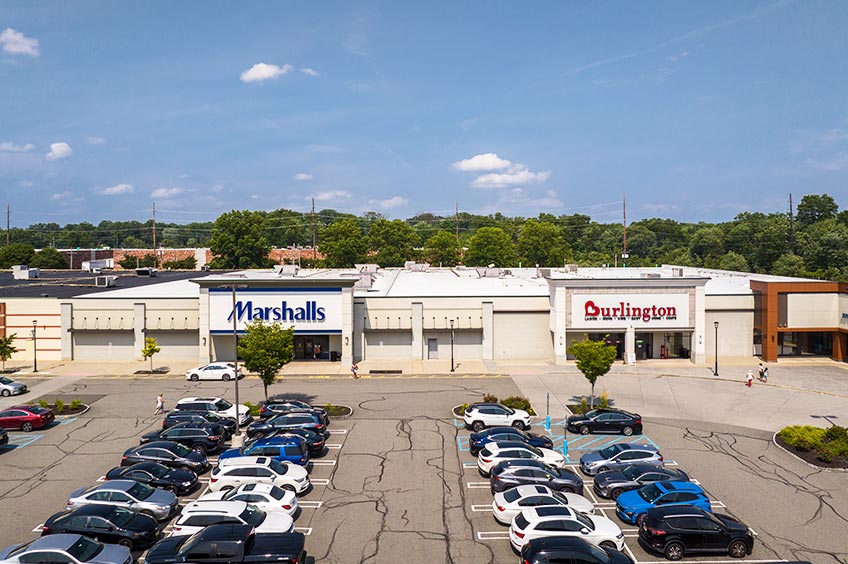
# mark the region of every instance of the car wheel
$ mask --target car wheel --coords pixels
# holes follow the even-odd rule
[[[193,374],[189,377],[192,382],[196,382],[199,380],[199,376],[197,374]]]
[[[667,559],[675,561],[683,558],[684,552],[684,548],[682,544],[678,542],[672,542],[667,544],[664,550],[664,554]]]
[[[477,432],[478,432],[482,431],[485,427],[485,426],[482,421],[474,421],[472,424],[472,429]]]
[[[152,511],[146,510],[140,512],[141,515],[144,515],[152,518],[155,519],[155,516]]]
[[[627,426],[622,429],[622,434],[626,436],[631,436],[633,433],[633,428],[629,426]]]
[[[24,422],[21,427],[21,430],[25,432],[29,432],[33,430],[33,428],[32,423],[28,422]]]
[[[590,431],[589,427],[585,425],[581,425],[579,429],[579,433],[582,435],[588,435]]]
[[[646,514],[638,514],[635,520],[635,523],[637,527],[641,527],[647,516]]]
[[[574,493],[574,488],[573,488],[569,486],[566,486],[558,490],[562,493]]]
[[[597,471],[598,473],[608,471],[609,469],[609,468],[605,466],[600,466]]]
[[[225,374],[222,376],[222,380],[226,382],[230,381],[231,377],[229,374]]]
[[[475,457],[478,456],[479,452],[479,449],[470,449],[470,454]]]
[[[478,472],[480,476],[486,478],[490,478],[491,474],[483,471],[483,470],[478,467]]]
[[[523,422],[519,421],[516,421],[512,423],[512,427],[518,430],[522,430],[522,432],[526,428]]]
[[[0,390],[0,395],[1,393],[3,397],[8,397],[12,394],[11,393],[9,390],[5,389],[1,391]]]
[[[194,451],[205,455],[207,451],[207,449],[205,445],[201,444],[196,444],[192,446],[192,450],[194,450]]]
[[[747,545],[744,541],[736,540],[730,544],[728,551],[729,555],[734,558],[743,558],[748,554]]]
[[[620,496],[623,491],[622,489],[613,489],[610,493],[609,495],[610,499],[615,500]]]
[[[132,551],[133,547],[133,543],[130,539],[122,538],[117,543],[117,544],[125,547]]]
[[[289,484],[282,486],[282,489],[296,493],[296,491],[295,487]]]
[[[611,550],[617,550],[616,544],[610,541],[604,541],[600,543],[599,542],[599,546],[606,549]]]
[[[185,465],[178,467],[182,470],[189,472],[194,472],[194,471],[191,466]]]

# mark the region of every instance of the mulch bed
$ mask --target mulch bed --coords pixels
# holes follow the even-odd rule
[[[802,451],[784,441],[779,435],[774,438],[779,445],[811,465],[817,466],[822,468],[837,469],[848,469],[848,457],[836,457],[830,462],[825,462],[819,459],[816,451]]]
[[[343,405],[339,405],[333,404],[332,408],[333,412],[328,412],[329,417],[344,417],[348,416],[352,414],[352,408]],[[325,408],[327,406],[320,406]]]
[[[68,416],[77,415],[87,410],[88,406],[84,404],[80,405],[78,408],[72,409],[66,404],[65,408],[61,413],[55,412],[55,404],[49,404],[48,407],[54,410],[56,416]]]
[[[168,374],[171,370],[167,368],[158,368],[153,370],[139,370],[134,372],[135,375],[139,375],[162,374]]]

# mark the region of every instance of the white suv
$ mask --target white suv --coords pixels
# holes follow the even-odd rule
[[[528,429],[531,424],[531,416],[524,410],[513,409],[497,403],[474,403],[467,407],[464,414],[464,419],[466,426],[470,426],[474,431],[478,432],[487,427],[504,426],[511,426],[517,429],[522,430]]]
[[[210,492],[200,497],[197,501],[244,501],[266,512],[283,512],[289,515],[294,515],[299,507],[295,493],[270,484],[251,483],[242,485],[235,489],[221,490],[214,492]]]
[[[236,408],[233,404],[222,398],[218,397],[189,397],[178,400],[173,408],[177,411],[202,412],[214,413],[217,417],[236,419]],[[243,426],[253,421],[249,408],[243,404],[238,407],[239,421],[239,425]]]
[[[597,546],[621,551],[624,547],[624,536],[619,526],[606,516],[587,515],[573,510],[566,506],[540,506],[542,507],[525,508],[513,519],[509,529],[509,536],[512,547],[520,552],[523,546],[532,539],[556,536],[564,536],[581,538]]]
[[[206,365],[194,368],[186,372],[186,379],[191,381],[206,380],[218,380],[229,381],[235,377],[235,365],[231,363],[212,363]],[[244,376],[243,371],[239,375],[242,379]]]
[[[478,454],[478,470],[482,477],[490,477],[492,468],[503,461],[519,459],[534,460],[562,469],[566,463],[564,455],[556,451],[548,449],[535,447],[519,441],[488,442]]]
[[[288,533],[294,531],[294,521],[290,515],[283,513],[267,513],[254,506],[242,501],[196,501],[186,505],[182,511],[181,515],[174,524],[170,536],[181,536],[193,534],[207,526],[222,524],[249,525],[253,527],[257,533]]]
[[[286,462],[281,462],[269,457],[242,456],[219,460],[219,465],[211,472],[210,481],[210,491],[216,491],[238,487],[243,484],[252,483],[260,483],[271,484],[298,493],[306,491],[311,486],[307,471],[304,467]]]

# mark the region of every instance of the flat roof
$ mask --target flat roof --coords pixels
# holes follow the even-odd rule
[[[546,279],[538,275],[537,269],[506,269],[511,273],[503,276],[481,277],[477,269],[461,268],[434,268],[421,272],[416,272],[402,269],[380,270],[376,275],[371,288],[358,288],[354,294],[358,297],[494,297],[545,297],[549,295],[549,287]]]
[[[101,274],[63,270],[59,271],[47,270],[40,270],[40,278],[16,280],[10,270],[2,270],[0,274],[0,296],[8,298],[66,298],[86,296],[97,297],[117,291],[142,289],[142,287],[155,286],[178,281],[187,281],[198,276],[198,271],[158,271],[156,277],[138,276],[132,271],[106,271]],[[114,275],[116,285],[111,287],[95,286],[95,278]]]

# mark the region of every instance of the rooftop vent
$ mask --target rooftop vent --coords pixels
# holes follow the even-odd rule
[[[376,273],[379,268],[379,264],[369,263],[367,264],[355,264],[355,268],[360,272],[365,273]]]
[[[405,269],[412,272],[423,272],[427,271],[429,267],[429,263],[417,263],[414,261],[407,261],[404,265]]]
[[[40,278],[40,269],[36,268],[30,268],[26,265],[12,265],[13,279],[19,280],[30,279],[35,279]]]
[[[683,277],[683,268],[681,267],[675,267],[673,268],[672,269],[672,276],[675,277]]]
[[[143,267],[137,268],[135,270],[137,276],[153,277],[157,275],[157,269],[152,267]]]
[[[282,265],[275,265],[274,269],[278,276],[285,277],[293,277],[297,276],[299,269],[298,265],[290,264],[286,264]]]
[[[641,275],[642,278],[657,279],[661,278],[661,274],[652,272],[643,272]]]
[[[110,276],[99,276],[95,277],[95,287],[114,287],[116,284],[116,276]]]

